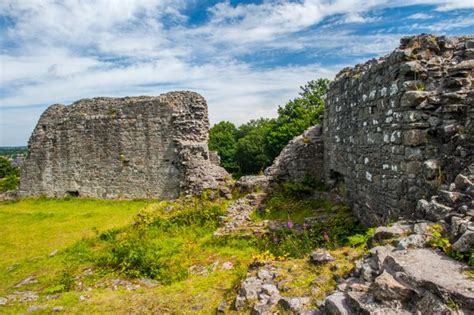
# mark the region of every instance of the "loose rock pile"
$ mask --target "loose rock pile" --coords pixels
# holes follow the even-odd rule
[[[467,273],[467,266],[432,249],[423,248],[430,237],[430,226],[434,223],[422,222],[415,223],[399,222],[390,227],[378,228],[374,237],[373,244],[380,242],[389,241],[390,245],[382,245],[371,247],[369,255],[356,263],[356,267],[350,277],[341,282],[338,286],[338,290],[326,298],[324,307],[321,311],[326,314],[468,314],[474,311],[474,283]]]
[[[242,283],[237,297],[235,301],[235,307],[238,311],[251,307],[251,314],[257,314],[261,315],[270,314],[274,314],[278,307],[295,314],[312,314],[311,307],[311,298],[307,296],[299,297],[286,297],[282,296],[285,286],[285,281],[277,282],[279,269],[271,264],[265,264],[262,266],[258,266],[250,270],[246,278]]]
[[[418,205],[418,211],[421,211],[425,216],[431,220],[439,222],[444,226],[449,235],[453,250],[461,252],[474,252],[474,164],[461,173],[457,175],[453,183],[449,185],[444,185],[439,188],[437,195],[433,196],[429,202],[423,199],[419,200]]]

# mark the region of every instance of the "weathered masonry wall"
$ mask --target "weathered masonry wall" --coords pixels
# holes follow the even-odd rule
[[[190,92],[174,92],[154,97],[104,98],[84,99],[69,106],[59,105],[52,105],[42,115],[29,141],[29,155],[26,160],[22,171],[20,195],[43,195],[61,197],[69,194],[99,198],[173,198],[182,194],[197,193],[207,188],[215,188],[226,179],[227,173],[221,168],[210,162],[207,144],[209,126],[206,101],[198,94]]]
[[[451,38],[422,35],[402,39],[400,47],[386,57],[342,70],[336,77],[327,96],[323,130],[324,146],[324,169],[326,178],[330,183],[343,182],[347,189],[347,199],[359,216],[368,224],[399,217],[416,217],[416,201],[421,198],[429,198],[440,185],[452,182],[458,173],[473,162],[473,142],[474,92],[473,88],[474,66],[474,37]]]
[[[280,182],[291,181],[296,182],[304,180],[306,176],[319,180],[323,180],[324,174],[324,158],[323,154],[324,150],[321,126],[317,125],[307,129],[304,133],[292,139],[275,160],[272,166],[268,167],[265,171],[265,175],[269,177],[272,181]]]

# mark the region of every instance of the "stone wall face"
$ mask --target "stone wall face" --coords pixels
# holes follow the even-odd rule
[[[348,202],[365,223],[372,224],[398,217],[416,217],[416,203],[418,199],[430,197],[440,185],[451,182],[462,169],[473,163],[474,131],[473,125],[474,111],[474,38],[451,38],[422,35],[402,39],[400,47],[386,57],[342,70],[336,77],[327,96],[323,127],[324,149],[324,169],[327,182],[342,181],[346,185]]]
[[[210,163],[207,145],[209,123],[206,102],[199,94],[190,92],[173,92],[155,97],[99,98],[81,100],[69,106],[59,105],[52,105],[43,113],[29,141],[29,153],[22,170],[20,194],[25,196],[42,195],[61,197],[68,194],[98,198],[174,198],[182,194],[197,193],[207,188],[215,188],[224,181],[227,174],[222,168]]]
[[[322,129],[318,124],[306,130],[303,134],[292,139],[275,160],[272,166],[268,167],[265,171],[265,175],[269,177],[270,181],[281,182],[287,181],[298,182],[304,180],[307,175],[317,180],[323,180],[324,158],[323,153],[324,151],[322,133]]]

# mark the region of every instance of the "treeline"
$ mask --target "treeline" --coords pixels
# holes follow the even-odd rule
[[[221,165],[236,177],[244,175],[261,173],[267,167],[271,165],[273,161],[290,140],[311,126],[319,123],[324,107],[324,96],[328,90],[329,80],[325,79],[319,79],[310,81],[302,87],[298,96],[284,105],[278,108],[278,117],[273,119],[263,118],[251,121],[238,127],[227,121],[222,121],[210,128],[209,150],[217,151],[221,159]]]
[[[12,159],[14,159],[19,156],[26,156],[28,150],[26,146],[22,146],[18,147],[0,147],[0,156],[8,157]]]

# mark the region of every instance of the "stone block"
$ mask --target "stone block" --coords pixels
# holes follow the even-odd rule
[[[409,146],[418,146],[427,143],[427,132],[424,130],[409,130],[404,132],[403,137],[403,144]]]
[[[415,107],[419,105],[425,100],[427,99],[430,94],[429,92],[425,91],[409,91],[405,92],[401,99],[401,106],[404,107]]]

